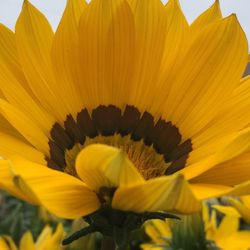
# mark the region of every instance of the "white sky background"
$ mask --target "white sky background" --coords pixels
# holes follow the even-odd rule
[[[232,13],[236,13],[236,14],[239,19],[241,24],[247,35],[249,43],[250,41],[250,0],[221,0],[220,2],[222,10],[224,17]],[[30,0],[33,4],[41,10],[48,18],[54,29],[57,27],[59,21],[65,6],[66,0]],[[23,0],[0,0],[0,22],[6,25],[12,29],[14,29],[15,23],[22,6]],[[213,4],[214,0],[180,0],[183,10],[189,22],[191,22],[202,12],[207,8]],[[167,2],[167,0],[162,1]]]

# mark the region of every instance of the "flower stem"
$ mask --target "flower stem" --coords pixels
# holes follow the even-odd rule
[[[114,240],[110,237],[104,237],[102,241],[102,243],[101,250],[115,250],[116,248]]]

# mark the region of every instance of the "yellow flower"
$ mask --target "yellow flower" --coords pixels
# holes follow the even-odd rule
[[[209,211],[208,206],[204,205],[203,208],[203,221],[207,244],[208,244],[206,249],[238,250],[248,250],[250,247],[250,231],[244,230],[240,231],[239,228],[240,223],[239,218],[236,213],[227,213],[219,224],[217,222],[216,213],[214,209],[210,215]],[[168,220],[164,221],[155,220],[148,222],[145,226],[146,233],[148,234],[152,241],[152,243],[144,244],[142,246],[143,249],[146,250],[152,249],[157,250],[165,249],[170,246],[175,250],[175,246],[173,243],[173,238],[179,239],[179,243],[184,241],[188,245],[188,241],[192,241],[196,237],[192,238],[183,239],[188,236],[184,232],[185,229],[179,232],[175,230],[176,224],[170,224]],[[187,227],[187,229],[193,227],[199,227],[199,225],[191,224],[192,219],[191,217],[189,221],[185,224],[185,217],[184,220],[184,225],[181,227]],[[199,233],[197,237],[201,237]],[[185,249],[185,245],[181,246]],[[199,243],[197,241],[196,245]],[[186,246],[189,250],[188,246]]]
[[[235,200],[237,199],[232,199],[230,200],[232,204],[237,210],[245,221],[249,224],[250,224],[250,196],[242,196],[241,199],[241,201]]]
[[[189,27],[177,1],[171,0],[164,6],[160,0],[93,0],[88,4],[81,0],[68,0],[67,6],[55,35],[46,19],[29,1],[24,1],[22,12],[17,20],[15,33],[0,25],[0,87],[3,95],[0,100],[1,120],[0,154],[6,159],[0,162],[0,187],[8,190],[15,195],[32,203],[42,205],[57,216],[68,218],[87,216],[97,211],[110,222],[113,210],[120,211],[130,217],[146,212],[164,211],[184,213],[192,213],[201,210],[200,200],[232,192],[232,184],[225,179],[220,183],[213,184],[213,178],[201,181],[199,176],[216,166],[246,151],[250,145],[250,131],[246,127],[250,120],[250,78],[241,78],[246,67],[248,58],[248,47],[246,38],[234,14],[222,19],[218,1]],[[227,174],[234,178],[234,185],[250,179],[250,173],[239,169],[236,179],[229,166]]]
[[[243,218],[243,219],[246,223],[250,224],[250,196],[243,196],[239,198],[241,199],[228,198],[228,202],[233,206],[229,206],[215,205],[213,207],[224,214],[234,216],[239,218]]]
[[[36,242],[34,242],[32,235],[30,232],[26,232],[22,237],[18,249],[14,242],[12,238],[8,236],[0,236],[0,249],[3,250],[18,250],[16,249],[23,250],[62,250],[63,248],[61,245],[61,241],[64,234],[63,228],[61,224],[59,224],[56,230],[53,234],[52,229],[50,226],[45,226],[43,230],[39,236]]]
[[[141,246],[143,250],[151,250],[149,249],[156,250],[161,250],[165,248],[166,246],[170,246],[171,242],[172,234],[170,225],[168,220],[164,221],[160,220],[154,220],[147,222],[145,225],[145,230],[148,236],[149,236],[153,243],[149,243],[143,244]]]
[[[212,211],[212,214],[210,220],[209,218],[208,211],[206,207],[203,216],[205,224],[207,239],[212,240],[216,242],[216,246],[224,250],[249,250],[250,246],[250,240],[249,242],[250,235],[250,231],[244,230],[240,231],[239,229],[240,223],[238,216],[231,213],[230,214],[226,214],[218,226],[217,224],[215,211]]]

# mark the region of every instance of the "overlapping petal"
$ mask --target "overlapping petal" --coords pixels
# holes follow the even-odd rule
[[[100,204],[96,194],[87,188],[85,184],[76,178],[61,172],[53,170],[41,165],[28,161],[18,157],[13,157],[10,162],[2,165],[0,165],[0,185],[3,181],[7,189],[15,188],[15,191],[20,191],[20,187],[13,185],[13,178],[20,176],[25,182],[27,186],[39,200],[41,205],[42,205],[53,213],[61,217],[68,218],[77,218],[95,211],[99,208]],[[5,180],[7,173],[8,175],[8,184]],[[24,195],[29,196],[27,192]],[[23,188],[21,191],[26,192]]]
[[[76,163],[76,170],[80,178],[92,189],[98,191],[102,187],[111,187],[128,186],[134,184],[141,183],[145,182],[143,178],[132,163],[128,158],[125,153],[117,148],[104,145],[100,144],[94,144],[87,147],[80,152],[77,158]]]
[[[154,211],[161,210],[180,213],[193,213],[198,211],[202,208],[200,203],[192,192],[189,185],[182,175],[177,174],[169,177],[161,177],[147,181],[147,182],[140,184],[117,189],[114,195],[112,203],[113,207],[118,209],[132,211],[140,212],[147,211]]]

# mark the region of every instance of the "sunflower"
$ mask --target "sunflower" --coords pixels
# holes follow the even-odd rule
[[[57,227],[55,232],[53,232],[52,228],[49,226],[45,226],[43,230],[39,236],[36,242],[34,242],[32,234],[30,232],[26,232],[22,237],[18,249],[11,237],[4,235],[5,236],[0,236],[0,249],[3,250],[18,250],[16,249],[23,250],[62,250],[61,241],[64,234],[63,226],[60,223]]]
[[[42,13],[25,0],[14,33],[1,24],[0,29],[0,85],[2,96],[0,100],[1,120],[1,132],[0,153],[4,158],[0,164],[0,186],[17,196],[32,203],[42,205],[55,215],[66,218],[76,218],[84,216],[92,226],[91,230],[101,231],[109,236],[112,228],[124,228],[128,231],[139,226],[148,218],[165,216],[156,211],[191,213],[201,210],[200,200],[232,192],[232,184],[223,179],[221,183],[214,184],[212,179],[200,180],[199,176],[216,166],[246,151],[250,146],[250,134],[248,126],[250,119],[250,78],[242,78],[248,59],[248,46],[246,38],[235,15],[223,18],[217,1],[189,27],[177,0],[170,0],[166,6],[159,0],[93,0],[88,4],[82,0],[69,0],[58,28],[54,34],[50,25]],[[238,174],[233,183],[234,186],[250,179],[250,172],[238,170]],[[229,165],[227,175],[235,176]],[[107,231],[99,224],[104,221]],[[248,193],[246,188],[241,192]]]

